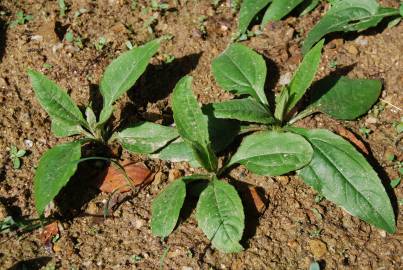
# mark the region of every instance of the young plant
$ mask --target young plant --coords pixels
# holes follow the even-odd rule
[[[27,15],[22,11],[18,11],[16,14],[16,19],[14,20],[10,23],[10,27],[14,27],[18,25],[23,25],[28,22],[32,20],[33,18],[33,16],[31,15]]]
[[[355,216],[390,233],[395,233],[395,217],[389,198],[381,181],[374,170],[360,153],[346,140],[326,129],[308,129],[294,127],[292,124],[310,114],[320,111],[340,120],[352,120],[366,113],[379,97],[382,86],[379,80],[351,79],[344,77],[326,79],[317,83],[313,90],[313,99],[306,109],[294,116],[297,107],[313,80],[319,65],[324,41],[322,40],[306,54],[289,85],[285,86],[275,100],[276,109],[270,110],[264,91],[266,68],[264,59],[248,47],[238,44],[233,44],[212,62],[212,70],[217,83],[225,90],[241,96],[241,98],[210,105],[216,118],[231,119],[254,124],[243,128],[243,133],[259,131],[245,137],[237,150],[225,165],[225,170],[236,164],[242,164],[251,172],[266,176],[277,176],[296,171],[305,183],[312,187],[320,194]]]
[[[19,169],[21,165],[21,161],[20,159],[25,156],[26,152],[26,150],[22,149],[16,149],[18,148],[14,145],[11,146],[10,154],[10,158],[13,164],[13,168],[15,169]]]
[[[81,159],[81,148],[85,143],[93,142],[105,145],[113,141],[120,143],[124,149],[135,153],[150,154],[158,150],[179,136],[175,129],[148,122],[142,122],[120,131],[115,131],[108,126],[108,121],[112,115],[114,102],[132,87],[145,70],[150,60],[158,50],[161,40],[157,39],[122,54],[107,67],[100,82],[99,88],[103,98],[103,107],[98,119],[90,106],[85,109],[85,117],[71,98],[55,83],[37,71],[29,70],[28,72],[36,97],[43,108],[49,115],[52,121],[51,130],[58,138],[80,134],[85,138],[67,143],[56,145],[41,157],[34,179],[34,193],[35,205],[39,215],[43,214],[45,208],[56,196],[74,174]]]
[[[179,81],[174,90],[172,100],[172,107],[175,123],[180,136],[196,161],[206,170],[206,174],[186,176],[176,180],[167,186],[157,197],[153,202],[151,224],[152,234],[165,238],[173,231],[178,221],[180,212],[184,202],[189,185],[197,181],[206,183],[197,203],[196,214],[198,225],[211,241],[214,247],[224,252],[237,252],[243,249],[239,242],[241,240],[244,228],[244,214],[241,199],[233,186],[219,179],[220,171],[217,158],[210,137],[209,127],[210,123],[208,117],[202,111],[192,93],[192,77],[186,76]]]
[[[311,11],[319,4],[320,0],[286,0],[288,1],[280,0],[243,0],[240,10],[237,35],[238,37],[246,32],[250,24],[254,19],[259,12],[266,8],[265,13],[261,22],[262,29],[268,22],[272,21],[276,21],[280,20],[287,15],[293,10],[298,7],[301,7],[300,15],[303,16]]]
[[[380,6],[377,0],[338,0],[331,2],[331,8],[321,19],[308,34],[303,44],[302,51],[304,54],[308,52],[312,46],[326,35],[333,32],[339,32],[362,31],[375,26],[379,23],[386,17],[398,17],[403,16],[399,11],[399,9],[384,7]],[[403,5],[401,5],[400,10],[402,10]]]

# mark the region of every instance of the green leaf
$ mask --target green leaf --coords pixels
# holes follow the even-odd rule
[[[178,132],[187,144],[191,147],[198,162],[207,170],[213,172],[217,170],[217,159],[212,149],[209,137],[208,122],[207,116],[203,114],[194,95],[193,95],[191,87],[192,81],[192,77],[188,76],[184,76],[177,84],[173,92],[172,103],[173,116]]]
[[[184,162],[182,161],[189,162],[192,166],[193,167],[201,167],[200,163],[197,160],[194,156],[192,148],[187,144],[183,141],[184,140],[180,138],[175,141],[169,144],[157,153],[152,155],[153,156],[150,157],[173,162]]]
[[[77,168],[77,165],[81,156],[81,146],[80,142],[73,142],[55,146],[49,150],[41,157],[34,179],[34,193],[35,205],[39,215],[42,215],[46,207],[56,196],[59,192],[68,182],[71,176],[73,176]]]
[[[343,31],[345,32],[350,31],[362,31],[368,28],[376,25],[385,17],[398,15],[398,10],[387,8],[380,8],[378,2],[375,0],[340,0],[332,3],[332,7],[330,9],[314,27],[309,33],[303,44],[302,50],[303,54],[309,51],[312,46],[324,36],[329,33]]]
[[[142,46],[134,48],[122,54],[116,59],[112,61],[110,65],[106,69],[100,83],[100,92],[102,93],[104,102],[100,117],[99,123],[101,124],[107,121],[111,115],[112,111],[112,104],[134,85],[137,80],[144,72],[150,60],[158,50],[160,45],[160,39],[155,39]]]
[[[26,154],[26,150],[22,149],[18,150],[18,152],[16,153],[16,157],[22,157]]]
[[[90,128],[93,130],[96,128],[97,121],[96,116],[94,112],[91,107],[87,107],[85,112],[86,118],[86,120]]]
[[[311,106],[316,108],[322,112],[328,114],[337,119],[352,120],[366,113],[378,99],[380,95],[382,87],[381,81],[377,80],[361,79],[350,79],[347,77],[329,77],[322,80],[312,89],[313,97],[313,103]]]
[[[287,107],[287,104],[290,98],[289,89],[287,86],[284,86],[278,96],[276,96],[275,101],[276,106],[275,107],[275,112],[274,114],[275,118],[279,120],[279,121],[283,121],[284,115],[286,111]]]
[[[12,160],[13,164],[13,168],[15,169],[19,169],[21,165],[21,162],[19,158],[18,157],[14,157]]]
[[[307,0],[302,3],[302,9],[303,9],[301,13],[300,12],[300,16],[304,16],[310,12],[317,7],[320,2],[320,0]]]
[[[49,114],[52,119],[59,120],[71,126],[76,125],[80,125],[86,126],[86,123],[83,117],[81,112],[77,106],[65,91],[64,91],[55,83],[39,72],[33,70],[29,70],[28,74],[30,78],[32,86],[35,92],[36,97],[43,108]]]
[[[392,179],[390,182],[390,184],[391,188],[395,188],[400,184],[401,180],[400,178],[395,178],[397,179]]]
[[[227,167],[237,163],[242,164],[250,170],[250,171],[260,175],[273,176],[278,176],[301,168],[308,164],[312,158],[313,151],[310,145],[302,136],[288,132],[263,131],[263,132],[255,133],[246,137],[245,137],[237,151],[232,158],[231,158]]]
[[[352,215],[360,218],[365,221],[390,233],[394,233],[396,231],[394,213],[389,198],[381,182],[376,173],[361,154],[349,143],[340,137],[327,130],[315,129],[317,130],[293,129],[293,131],[298,133],[305,137],[311,144],[314,151],[313,158],[310,164],[299,171],[299,174],[305,182],[329,200],[342,207]]]
[[[206,236],[212,241],[212,245],[219,250],[225,252],[238,252],[243,250],[243,249],[239,242],[241,240],[244,228],[244,215],[242,202],[237,192],[233,186],[215,178],[201,194],[197,205],[196,214],[196,218],[198,222],[198,226],[202,229]]]
[[[216,81],[224,90],[232,92],[238,95],[243,95],[245,94],[250,95],[263,104],[268,105],[268,102],[264,91],[264,87],[267,71],[265,62],[262,56],[255,52],[251,49],[241,44],[233,43],[223,53],[213,60],[212,67],[212,71]]]
[[[180,211],[183,205],[186,194],[186,185],[182,178],[176,180],[167,186],[154,200],[152,204],[152,209],[151,228],[153,235],[157,236],[164,237],[168,236],[174,229],[177,223],[179,217]]]
[[[238,26],[238,35],[245,33],[248,28],[248,27],[251,22],[259,12],[260,11],[269,4],[273,0],[244,0],[241,5]]]
[[[290,97],[288,101],[287,106],[286,112],[290,112],[301,98],[302,98],[306,91],[310,86],[314,78],[320,63],[321,56],[321,52],[324,44],[324,40],[322,40],[311,49],[305,56],[303,60],[299,66],[292,79],[289,86],[289,93]]]
[[[81,133],[82,129],[81,125],[72,125],[56,118],[54,118],[53,120],[52,118],[51,129],[52,133],[57,137],[66,137],[79,134]]]
[[[272,21],[276,21],[280,20],[288,14],[301,3],[305,0],[286,0],[288,1],[280,0],[273,0],[272,3],[266,11],[264,16],[262,20],[262,27],[264,27],[268,22]]]
[[[116,133],[116,138],[121,145],[127,150],[136,153],[148,154],[153,153],[165,146],[165,145],[179,136],[176,129],[148,122],[137,123],[134,127],[127,128],[121,131]]]
[[[251,98],[246,98],[242,99],[236,99],[222,102],[218,103],[209,104],[210,109],[216,118],[225,119],[233,119],[241,121],[258,123],[267,124],[273,123],[274,119],[270,111],[264,106],[262,104]]]

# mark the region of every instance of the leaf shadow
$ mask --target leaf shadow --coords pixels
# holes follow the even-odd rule
[[[121,118],[123,119],[118,128],[125,126],[129,126],[140,120],[143,120],[155,122],[157,120],[162,119],[163,124],[171,124],[173,121],[171,109],[167,106],[168,102],[165,100],[172,92],[176,84],[181,78],[189,73],[196,68],[201,57],[202,53],[196,53],[175,59],[170,63],[165,63],[158,65],[149,65],[146,71],[139,79],[134,86],[127,93],[130,101],[125,104],[122,109]],[[152,103],[158,108],[157,112],[148,112],[147,107],[148,103]]]
[[[89,160],[84,162],[79,163],[77,170],[65,187],[59,192],[54,201],[57,206],[59,211],[58,213],[62,219],[69,219],[79,215],[83,206],[96,197],[100,192],[98,188],[100,182],[105,176],[107,171],[106,168],[109,164],[105,161],[97,160]],[[113,156],[109,148],[101,144],[90,144],[83,145],[82,150],[82,158],[98,156],[107,157],[111,157]]]
[[[6,37],[7,25],[5,21],[0,19],[0,61],[1,61],[4,55],[6,46]]]
[[[22,270],[26,269],[33,270],[37,270],[41,269],[49,263],[52,259],[52,257],[44,256],[43,257],[39,257],[32,259],[20,261],[8,269],[9,270]]]
[[[280,72],[278,64],[276,62],[269,58],[264,55],[262,55],[265,61],[267,69],[269,75],[266,75],[266,79],[265,86],[264,90],[269,103],[270,108],[274,114],[275,102],[275,95],[274,90],[280,78]]]

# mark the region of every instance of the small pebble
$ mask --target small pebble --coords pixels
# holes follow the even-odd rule
[[[33,147],[33,141],[29,140],[30,139],[26,139],[25,138],[24,143],[27,148],[29,148]]]
[[[324,256],[327,251],[327,247],[325,243],[320,240],[316,239],[312,239],[314,240],[310,240],[308,244],[309,244],[309,249],[315,258],[320,258]]]
[[[291,81],[291,73],[289,72],[286,73],[280,76],[279,83],[281,85],[288,85]]]
[[[370,116],[365,120],[366,125],[367,124],[376,124],[378,120],[377,119],[377,118]]]

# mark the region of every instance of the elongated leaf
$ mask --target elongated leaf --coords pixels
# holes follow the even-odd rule
[[[51,128],[52,133],[57,137],[65,137],[80,134],[82,130],[82,127],[79,125],[72,125],[56,118],[57,119],[52,119]]]
[[[262,27],[264,27],[268,22],[272,21],[276,21],[280,20],[288,14],[301,3],[305,0],[273,0],[272,3],[266,11],[262,21]]]
[[[287,105],[290,98],[290,91],[288,87],[289,86],[284,86],[278,96],[276,96],[275,101],[276,106],[275,107],[275,112],[274,114],[275,118],[279,120],[279,121],[283,121],[284,116],[287,109]]]
[[[29,70],[28,74],[30,78],[32,86],[35,92],[36,97],[43,108],[50,116],[52,119],[59,120],[71,126],[80,125],[86,126],[86,123],[84,119],[80,110],[64,90],[63,90],[55,83],[39,72],[33,70]]]
[[[124,148],[130,151],[135,153],[139,153],[148,154],[153,153],[165,146],[165,145],[179,136],[176,129],[148,122],[144,122],[137,124],[133,127],[128,128],[116,134],[116,138],[121,144]]]
[[[42,215],[46,207],[56,196],[62,188],[66,185],[70,178],[76,171],[78,162],[81,156],[81,146],[80,142],[73,142],[55,146],[49,150],[41,157],[34,179],[34,193],[35,205],[39,215]]]
[[[323,80],[313,89],[313,98],[316,100],[312,106],[316,108],[320,111],[330,115],[337,119],[352,120],[366,113],[378,99],[381,93],[382,85],[379,80],[359,79],[350,79],[347,77],[333,78],[335,77],[330,77]]]
[[[216,118],[225,119],[235,119],[240,121],[260,123],[267,124],[273,123],[274,119],[270,111],[264,106],[262,104],[251,98],[245,98],[243,99],[236,99],[223,102],[219,103],[214,103],[209,105],[213,113]]]
[[[201,194],[197,205],[196,214],[198,225],[212,242],[212,245],[219,250],[225,252],[238,252],[243,250],[243,249],[239,242],[241,240],[244,228],[244,215],[242,202],[237,192],[234,187],[226,183],[215,178]]]
[[[172,107],[174,119],[178,132],[184,140],[193,150],[195,156],[199,163],[208,171],[216,171],[217,167],[217,159],[212,149],[209,137],[208,122],[208,118],[203,114],[201,109],[199,106],[197,101],[192,92],[191,86],[192,82],[192,77],[188,76],[184,76],[177,84],[173,92],[172,101]]]
[[[168,236],[174,229],[177,223],[179,217],[180,211],[183,205],[186,194],[186,185],[182,178],[176,180],[165,188],[154,200],[152,204],[152,209],[151,228],[153,235],[157,236],[164,237]]]
[[[316,8],[320,2],[320,0],[307,0],[302,3],[302,13],[301,11],[300,16],[304,16]]]
[[[239,20],[238,25],[238,35],[245,33],[249,25],[254,18],[259,12],[260,11],[269,4],[273,0],[243,0],[242,3],[240,10]]]
[[[216,81],[224,90],[232,92],[238,95],[242,95],[246,94],[252,96],[258,101],[268,106],[268,102],[264,92],[264,87],[267,71],[265,62],[262,56],[261,56],[245,45],[233,43],[223,53],[213,60],[212,67],[212,71]]]
[[[289,98],[287,106],[286,112],[289,112],[297,103],[303,96],[308,88],[309,88],[314,78],[320,63],[321,56],[321,52],[324,44],[324,40],[322,40],[311,49],[305,56],[294,75],[289,86]]]
[[[328,33],[342,31],[361,31],[378,24],[383,17],[390,16],[394,16],[399,14],[399,11],[396,9],[380,8],[378,2],[375,0],[340,0],[333,3],[331,8],[314,27],[309,33],[303,44],[302,51],[304,54],[308,52],[313,45]]]
[[[104,102],[99,122],[103,123],[108,120],[112,112],[112,104],[134,85],[137,80],[144,72],[150,60],[158,50],[160,45],[160,39],[155,39],[140,47],[134,48],[129,51],[124,53],[114,60],[111,63],[106,69],[100,83],[100,92],[102,93]]]
[[[266,131],[247,136],[243,141],[235,154],[230,160],[228,166],[238,163],[245,165],[250,171],[260,175],[275,176],[281,175],[301,168],[305,166],[311,161],[313,152],[312,148],[310,145],[302,136],[288,132],[282,132]]]
[[[313,158],[310,164],[302,169],[299,173],[303,180],[328,199],[343,208],[351,214],[375,226],[383,229],[390,233],[395,233],[395,220],[393,210],[388,196],[381,182],[376,173],[361,154],[350,144],[340,137],[326,130],[313,130],[295,129],[294,131],[304,136],[311,144],[314,151]]]
[[[192,148],[187,144],[183,141],[184,140],[180,138],[175,141],[169,144],[160,151],[157,153],[151,156],[153,158],[157,158],[168,161],[175,162],[184,162],[182,161],[189,162],[192,166],[193,167],[201,167],[200,163],[197,160],[194,155]]]

